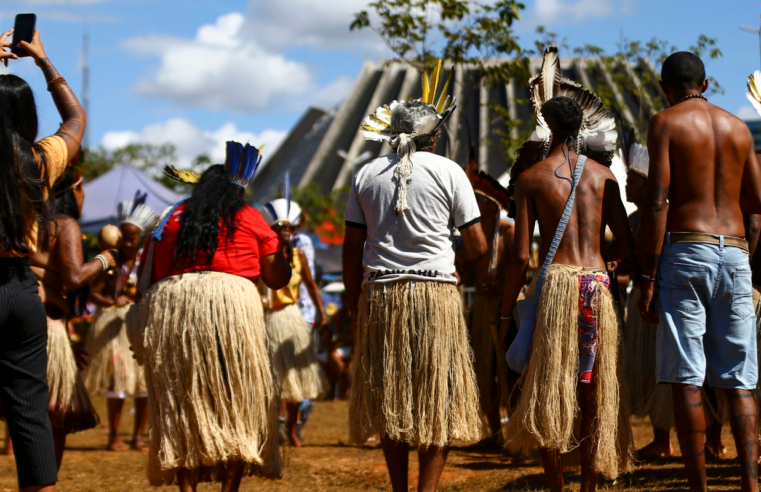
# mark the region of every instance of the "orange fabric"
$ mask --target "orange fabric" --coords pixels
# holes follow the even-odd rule
[[[63,139],[60,136],[54,135],[45,138],[38,142],[46,156],[48,175],[48,183],[51,188],[64,172],[68,163],[68,153],[66,145]],[[38,223],[30,217],[24,219],[27,223],[28,232],[26,240],[30,247],[30,251],[24,254],[12,250],[7,252],[0,251],[0,257],[32,257],[36,251],[38,239]]]

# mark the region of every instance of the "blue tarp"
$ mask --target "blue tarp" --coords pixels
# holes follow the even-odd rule
[[[134,199],[137,190],[147,194],[146,204],[159,214],[167,207],[184,198],[154,180],[144,172],[128,164],[122,164],[116,166],[108,172],[91,181],[84,184],[85,198],[80,224],[83,232],[92,233],[98,232],[103,225],[110,224],[117,224],[116,211],[118,202]]]

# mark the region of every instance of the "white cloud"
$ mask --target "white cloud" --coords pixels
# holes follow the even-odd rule
[[[326,109],[331,109],[346,97],[352,88],[355,82],[351,77],[340,77],[331,83],[308,96],[304,103]]]
[[[309,67],[263,47],[252,37],[243,32],[247,30],[244,16],[238,12],[218,17],[215,23],[201,26],[194,39],[160,36],[134,38],[124,43],[123,48],[137,55],[158,55],[162,60],[155,72],[138,80],[133,88],[137,93],[151,98],[168,99],[188,107],[198,107],[209,110],[227,109],[238,112],[265,111],[280,103],[292,107],[296,101],[308,104],[320,104],[324,101],[334,102],[335,98],[327,97],[315,81]],[[348,87],[345,80],[339,79],[325,88],[344,89]]]
[[[215,163],[223,163],[225,156],[225,141],[233,140],[258,146],[264,144],[263,159],[265,163],[274,153],[287,135],[286,131],[270,129],[257,133],[240,130],[234,123],[226,123],[216,130],[211,131],[203,130],[182,118],[172,118],[163,122],[159,122],[148,125],[138,132],[132,131],[114,131],[106,133],[101,140],[101,145],[109,150],[114,150],[132,143],[145,143],[157,145],[168,143],[174,144],[180,167],[190,167],[191,162],[199,155],[208,154]]]
[[[536,0],[533,14],[535,19],[540,24],[552,24],[557,21],[570,22],[581,21],[587,19],[604,18],[619,13],[628,13],[632,11],[632,7],[631,0]]]
[[[757,120],[761,119],[761,117],[754,107],[750,105],[746,105],[738,109],[735,114],[739,118],[745,120]]]
[[[372,11],[368,6],[370,0],[304,0],[272,1],[250,0],[246,34],[259,41],[262,45],[275,49],[280,49],[297,46],[304,46],[314,49],[329,49],[333,48],[348,49],[356,48],[377,50],[383,48],[381,40],[371,30],[350,31],[349,27],[354,18],[354,14],[363,10]]]

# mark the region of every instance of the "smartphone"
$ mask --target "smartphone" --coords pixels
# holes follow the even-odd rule
[[[29,53],[24,49],[18,46],[18,43],[22,41],[32,42],[36,23],[36,15],[32,13],[27,13],[25,14],[18,14],[15,18],[14,30],[11,48],[11,52],[20,57],[29,56]]]

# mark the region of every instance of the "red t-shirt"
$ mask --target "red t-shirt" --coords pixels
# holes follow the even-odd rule
[[[199,253],[192,264],[184,261],[175,262],[174,258],[181,222],[181,214],[185,207],[183,202],[172,214],[163,230],[161,238],[154,246],[152,276],[154,282],[169,276],[200,271],[211,271],[228,273],[256,281],[260,275],[260,258],[270,255],[282,250],[279,238],[256,209],[247,205],[237,213],[237,228],[231,241],[227,242],[226,233],[220,218],[220,239],[210,266],[204,253]],[[152,237],[144,249],[141,261],[145,263]]]

